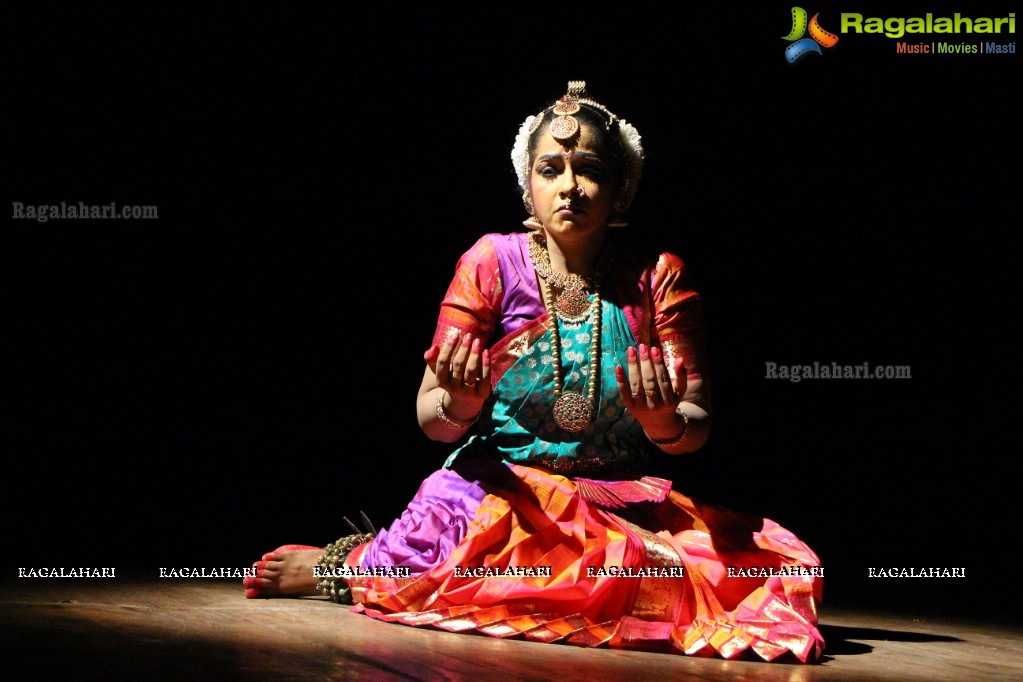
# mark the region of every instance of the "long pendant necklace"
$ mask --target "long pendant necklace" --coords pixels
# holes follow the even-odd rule
[[[600,366],[600,334],[602,323],[602,311],[599,290],[595,285],[593,300],[590,304],[584,290],[587,282],[577,275],[563,276],[552,271],[548,253],[539,235],[535,234],[530,237],[529,252],[536,271],[547,283],[541,287],[550,325],[555,402],[553,412],[555,421],[562,430],[573,433],[581,431],[592,421],[596,402],[596,390]],[[564,391],[561,363],[562,350],[559,326],[559,313],[567,322],[578,323],[590,317],[593,326],[590,350],[591,358],[587,396],[571,391]],[[588,279],[601,276],[609,266],[611,260],[605,255]],[[563,292],[555,303],[552,299],[554,286],[560,286]]]

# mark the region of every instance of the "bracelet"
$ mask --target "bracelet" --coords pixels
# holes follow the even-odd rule
[[[650,437],[649,434],[646,434],[649,441],[659,448],[671,447],[681,444],[685,439],[688,434],[689,418],[686,413],[680,411],[679,413],[683,420],[683,429],[679,436],[673,439],[667,440],[656,440]]]
[[[375,536],[371,533],[360,533],[342,537],[337,541],[327,545],[317,564],[321,578],[316,585],[317,590],[339,604],[353,604],[350,587],[337,574],[337,569],[342,566],[350,553],[355,547],[370,540]]]
[[[467,422],[461,422],[453,419],[448,416],[445,411],[443,405],[444,396],[447,392],[442,390],[437,399],[436,404],[436,412],[437,416],[443,424],[449,428],[456,430],[463,430],[467,429],[478,421],[481,413],[477,414],[474,418]]]

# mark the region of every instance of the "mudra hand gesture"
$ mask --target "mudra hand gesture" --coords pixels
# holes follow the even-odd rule
[[[641,343],[638,348],[628,347],[628,369],[616,366],[616,380],[625,406],[636,418],[656,444],[662,438],[670,440],[684,431],[688,422],[684,422],[678,417],[677,409],[686,391],[687,379],[681,359],[676,360],[674,381],[661,350],[656,346],[649,347]]]
[[[483,340],[467,333],[460,338],[456,336],[450,337],[440,348],[434,345],[425,353],[424,358],[431,367],[436,377],[437,386],[450,394],[452,402],[467,407],[471,404],[479,410],[491,391],[490,380],[490,363],[489,352],[482,348]]]

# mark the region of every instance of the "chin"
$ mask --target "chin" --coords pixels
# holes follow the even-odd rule
[[[558,217],[551,221],[553,226],[564,230],[575,229],[587,229],[593,226],[595,222],[589,214],[577,214],[570,217]]]
[[[590,220],[580,221],[569,220],[559,222],[553,226],[552,231],[562,234],[588,234],[600,232],[602,224]]]

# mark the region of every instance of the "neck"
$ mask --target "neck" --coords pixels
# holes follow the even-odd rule
[[[580,239],[567,239],[563,237],[557,238],[547,233],[547,245],[552,271],[564,275],[572,274],[582,276],[586,275],[595,264],[600,253],[605,235],[601,234],[599,239],[586,238]]]

